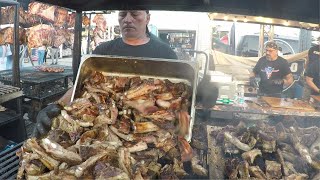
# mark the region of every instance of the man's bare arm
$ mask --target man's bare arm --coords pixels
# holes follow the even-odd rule
[[[309,87],[314,91],[318,93],[319,93],[319,88],[314,84],[313,79],[312,77],[306,76],[306,82]]]
[[[290,74],[286,75],[284,79],[283,78],[284,82],[284,86],[288,86],[292,84],[293,82],[293,77],[292,73],[288,73]]]

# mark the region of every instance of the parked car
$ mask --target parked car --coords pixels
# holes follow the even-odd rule
[[[237,46],[236,51],[236,55],[240,56],[249,57],[257,57],[258,55],[259,41],[259,35],[244,35],[246,36],[242,36]],[[286,37],[285,37],[278,36],[274,37],[274,42],[275,40],[280,48],[281,46],[283,55],[294,54],[299,52],[299,40],[297,39]],[[263,42],[267,42],[267,37],[265,37]]]

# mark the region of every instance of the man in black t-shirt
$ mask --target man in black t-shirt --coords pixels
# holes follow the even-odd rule
[[[141,57],[159,58],[172,59],[177,59],[177,56],[173,50],[166,44],[154,38],[151,38],[147,26],[150,20],[150,16],[149,11],[120,11],[118,17],[122,37],[117,39],[100,44],[93,52],[93,54],[106,55],[128,56]]]
[[[308,52],[309,62],[306,73],[306,82],[308,85],[312,90],[311,94],[315,95],[319,95],[320,93],[320,74],[319,70],[320,62],[320,45],[318,45],[310,48]]]
[[[261,57],[258,61],[253,70],[250,76],[250,84],[254,86],[255,76],[260,76],[259,92],[262,96],[266,96],[281,97],[281,93],[284,85],[286,86],[290,85],[293,81],[293,77],[290,70],[288,62],[283,58],[278,55],[278,45],[274,42],[268,42],[266,45],[266,56]]]

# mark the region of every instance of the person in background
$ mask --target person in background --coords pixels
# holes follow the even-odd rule
[[[55,65],[58,64],[59,48],[53,45],[50,49],[50,54],[52,61],[51,65]]]
[[[173,59],[177,59],[177,57],[173,50],[166,44],[157,39],[150,35],[147,26],[150,20],[150,15],[148,10],[129,10],[127,11],[120,11],[118,15],[118,19],[122,36],[123,37],[103,43],[101,43],[93,52],[93,54],[106,55],[130,56],[139,57],[160,58]],[[59,104],[51,104],[46,107],[39,112],[36,119],[37,123],[34,131],[33,136],[38,137],[47,134],[51,126],[51,119],[59,114],[62,108],[60,104],[69,104],[71,99],[72,91],[72,87],[63,97],[58,100]],[[207,90],[205,95],[206,99],[215,104],[215,101],[211,101],[210,95],[216,94],[210,90],[210,83],[201,83],[203,84],[202,88]]]
[[[288,86],[293,83],[293,76],[290,69],[288,62],[283,58],[278,55],[278,45],[274,42],[268,42],[265,47],[266,55],[260,58],[254,68],[252,73],[250,75],[250,85],[257,86],[256,84],[255,77],[258,76],[260,77],[259,90],[260,95],[262,96],[281,97],[282,89],[283,91],[283,86]]]
[[[0,45],[0,70],[5,70],[6,69],[5,65],[6,61],[6,46],[4,45]]]
[[[312,91],[311,94],[314,95],[320,95],[320,73],[319,69],[320,63],[320,36],[318,39],[319,44],[310,48],[308,52],[308,55],[309,59],[307,69],[305,74],[306,78],[306,82],[309,87],[310,87]]]
[[[12,69],[13,53],[12,54],[13,48],[13,46],[9,43],[5,43],[6,51],[6,56],[5,54],[6,58],[6,67],[7,71],[8,69]]]
[[[46,45],[45,53],[44,54],[43,63],[45,63],[46,65],[47,61],[48,47]]]
[[[42,44],[38,49],[38,65],[42,65],[44,63],[44,59],[46,48],[46,47],[48,43],[46,40],[43,40]]]

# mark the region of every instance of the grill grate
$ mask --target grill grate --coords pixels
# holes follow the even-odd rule
[[[20,88],[12,86],[6,85],[0,85],[0,96],[8,94],[15,92],[16,92],[20,91]]]
[[[22,142],[13,147],[13,148],[0,152],[0,179],[16,179],[17,172],[19,167],[19,159],[16,155],[16,153],[22,145],[24,143]]]

